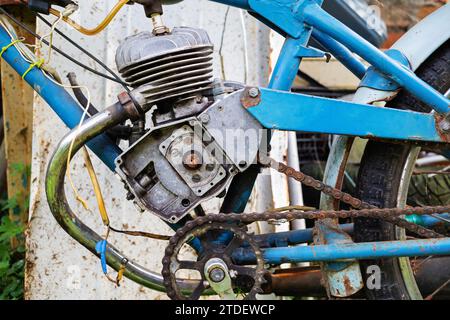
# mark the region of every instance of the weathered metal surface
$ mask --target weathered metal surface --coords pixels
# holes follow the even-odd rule
[[[241,99],[241,103],[244,108],[247,108],[256,106],[260,103],[261,99],[259,89],[257,88],[247,88],[242,92]],[[250,95],[250,91],[254,91],[252,93],[254,94]]]
[[[321,265],[323,272],[323,283],[330,296],[339,297],[351,296],[360,290],[363,286],[362,277],[358,262],[354,261],[343,263],[325,263]],[[353,142],[353,138],[341,137],[337,137],[333,145],[324,175],[324,183],[332,186],[337,189],[342,190],[346,166]],[[316,223],[316,235],[315,239],[316,243],[320,244],[330,238],[329,234],[329,230],[337,232],[341,239],[341,242],[348,243],[353,243],[352,238],[340,228],[338,219],[325,219]],[[320,206],[321,210],[339,209],[339,201],[330,195],[323,193],[321,197]],[[340,266],[339,270],[336,269]]]
[[[327,294],[321,283],[322,274],[320,268],[316,267],[310,267],[306,268],[296,268],[283,270],[279,270],[271,274],[266,275],[267,282],[263,287],[266,293],[273,293],[283,296],[296,296],[326,298]],[[412,263],[418,285],[424,296],[428,296],[434,292],[447,281],[450,275],[450,269],[447,267],[450,262],[450,257],[432,257],[434,258],[415,259]],[[450,288],[447,286],[442,289],[436,297],[447,300],[450,296]],[[350,298],[365,299],[364,295],[360,292]]]
[[[186,27],[172,28],[171,34],[156,36],[151,32],[143,32],[125,39],[117,50],[116,59],[117,67],[126,81],[144,97],[143,106],[148,108],[165,100],[186,98],[198,95],[211,88],[213,83],[212,60],[213,47],[206,30]]]
[[[263,285],[264,291],[268,293],[274,293],[281,296],[314,297],[326,297],[326,292],[321,283],[322,274],[320,268],[316,267],[308,267],[306,268],[296,268],[281,270],[279,270],[271,274],[266,275],[267,284]]]
[[[353,295],[364,287],[363,280],[358,261],[347,261],[345,262],[340,262],[326,263],[322,265],[322,269],[324,272],[324,283],[326,284],[331,296],[336,297],[348,297]],[[315,227],[316,229],[315,244],[319,245],[328,244],[336,244],[340,245],[351,244],[353,243],[352,239],[349,234],[343,231],[340,227],[337,219],[325,219],[317,222]]]
[[[241,106],[240,101],[242,95],[244,95],[243,90],[238,91],[223,97],[206,110],[198,117],[201,120],[205,115],[208,120],[203,122],[203,125],[211,136],[213,137],[224,151],[229,160],[234,164],[239,171],[244,171],[257,162],[257,156],[261,146],[264,137],[267,133],[255,119]]]
[[[265,271],[262,253],[257,244],[245,230],[235,225],[230,224],[225,221],[221,223],[200,223],[201,219],[197,219],[196,222],[188,222],[184,227],[179,229],[167,246],[163,260],[163,268],[162,273],[167,294],[170,298],[180,300],[197,300],[206,289],[202,281],[198,282],[194,291],[187,296],[182,294],[183,288],[179,286],[179,282],[176,277],[176,272],[181,269],[187,269],[200,271],[202,280],[206,280],[205,269],[210,259],[217,258],[221,259],[228,269],[234,270],[234,278],[238,275],[245,275],[255,279],[250,284],[244,300],[252,300],[256,299],[256,294],[262,293],[261,285],[265,282],[264,275]],[[208,247],[208,251],[203,254],[201,259],[197,261],[187,261],[179,260],[178,256],[183,245],[190,241],[192,236],[200,238],[202,243],[203,247]],[[237,266],[231,257],[235,249],[241,245],[245,240],[249,245],[249,249],[255,258],[256,266]],[[219,243],[216,249],[214,244],[204,235],[209,231],[226,231],[232,234],[230,243],[224,248]],[[203,221],[207,221],[206,217],[202,217]]]
[[[93,253],[98,254],[97,249],[97,245],[99,241],[103,240],[102,236],[96,233],[86,225],[77,217],[68,204],[64,186],[67,169],[67,159],[69,156],[73,157],[76,153],[86,142],[107,129],[125,121],[129,118],[126,111],[120,103],[116,103],[84,122],[82,126],[73,130],[68,134],[64,138],[53,155],[48,167],[45,186],[47,198],[51,211],[59,225],[73,238]],[[162,290],[160,274],[145,269],[130,258],[121,252],[112,245],[106,244],[105,262],[116,271],[123,267],[125,276],[132,280],[145,286],[157,290]],[[192,289],[192,284],[188,281],[181,281],[180,285],[184,288]]]
[[[355,136],[371,138],[433,142],[443,142],[436,129],[435,119],[433,115],[404,110],[385,108],[333,99],[310,96],[302,94],[282,93],[271,89],[260,88],[261,94],[261,100],[260,105],[246,109],[266,128],[291,131],[314,132]],[[397,130],[397,123],[402,123],[404,126],[402,131]],[[277,104],[277,108],[271,107]]]

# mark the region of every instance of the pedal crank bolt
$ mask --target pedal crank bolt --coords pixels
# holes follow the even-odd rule
[[[218,283],[216,282],[221,282],[225,277],[225,272],[222,268],[218,267],[216,267],[209,271],[209,276],[212,281]]]

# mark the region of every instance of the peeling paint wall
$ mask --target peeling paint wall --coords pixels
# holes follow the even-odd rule
[[[30,221],[27,240],[28,251],[26,269],[26,299],[165,299],[165,295],[145,288],[126,279],[120,288],[106,280],[101,271],[99,260],[84,248],[73,240],[59,227],[49,211],[44,190],[45,172],[49,159],[57,144],[68,131],[41,99],[35,97],[34,113],[32,179],[30,207]],[[226,78],[230,80],[246,81],[250,84],[265,84],[269,73],[269,31],[245,12],[244,16],[249,62],[245,69],[244,42],[240,11],[203,0],[187,0],[178,5],[166,7],[164,18],[168,26],[186,25],[206,28],[215,46],[215,76],[222,76],[219,51],[223,36],[222,51]],[[106,167],[93,157],[94,164],[102,187],[111,221],[115,227],[133,230],[145,230],[168,234],[169,228],[149,213],[140,213],[126,200],[122,184]],[[150,21],[145,18],[141,6],[127,6],[102,34],[92,37],[82,36],[64,24],[59,25],[70,37],[99,57],[110,66],[114,66],[115,49],[124,37],[150,28]],[[97,108],[102,109],[115,101],[117,94],[121,92],[119,86],[89,73],[54,53],[52,63],[66,83],[66,73],[76,71],[80,83],[91,88],[92,102]],[[67,186],[66,191],[74,210],[89,226],[99,233],[104,232],[89,179],[81,158],[77,155],[72,164],[73,180],[81,195],[87,200],[92,212],[86,211],[74,199],[73,193]],[[153,240],[127,237],[111,233],[110,241],[132,257],[136,257],[137,262],[155,271],[160,271],[165,242]],[[72,17],[85,26],[92,27],[101,20],[117,1],[111,0],[99,1],[79,0],[81,11]],[[55,34],[54,44],[93,68],[101,69]],[[46,34],[49,29],[38,22],[38,34]],[[212,201],[208,206],[208,210],[218,210],[218,201]],[[253,199],[250,203],[256,206],[257,202]]]

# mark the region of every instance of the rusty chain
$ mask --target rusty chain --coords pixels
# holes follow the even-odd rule
[[[270,167],[287,176],[292,178],[329,196],[336,200],[341,201],[360,211],[365,210],[372,210],[373,218],[380,218],[400,227],[424,237],[429,238],[443,237],[443,235],[416,224],[409,222],[399,216],[405,215],[409,215],[410,209],[402,209],[398,208],[386,209],[380,209],[377,207],[354,197],[349,194],[325,184],[322,182],[314,178],[272,159],[264,159],[263,163],[266,167]],[[413,208],[417,210],[415,214],[430,214],[431,207],[422,207],[418,208]],[[449,205],[444,213],[449,211],[450,207]],[[384,213],[389,211],[389,216]],[[432,210],[431,214],[440,212],[432,212],[435,210]]]
[[[441,238],[445,236],[434,231],[413,223],[407,221],[401,216],[416,215],[427,215],[445,213],[450,212],[450,206],[422,207],[409,207],[404,209],[396,208],[379,208],[354,197],[349,194],[325,184],[314,178],[281,163],[269,158],[264,158],[259,160],[263,167],[270,167],[285,175],[298,181],[307,186],[311,187],[335,199],[343,202],[355,209],[345,210],[328,210],[306,211],[294,210],[282,212],[274,211],[269,211],[262,213],[227,214],[221,213],[202,216],[188,222],[173,235],[166,250],[163,262],[163,273],[164,283],[168,292],[172,293],[171,298],[178,298],[174,290],[174,285],[173,276],[170,272],[170,265],[173,258],[174,249],[184,239],[195,230],[201,229],[203,226],[218,223],[226,223],[249,224],[254,222],[263,221],[284,220],[291,221],[299,219],[316,220],[322,219],[375,218],[382,219],[425,238]]]

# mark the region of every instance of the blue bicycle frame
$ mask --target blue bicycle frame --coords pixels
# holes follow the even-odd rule
[[[401,52],[391,50],[384,54],[344,25],[321,9],[323,0],[211,0],[249,11],[254,16],[284,36],[286,40],[275,68],[268,88],[260,88],[259,100],[247,109],[265,128],[294,131],[313,132],[387,139],[434,142],[444,144],[450,141],[450,137],[439,129],[439,122],[445,120],[449,110],[450,101],[416,76],[409,68],[408,61]],[[303,58],[322,56],[323,52],[306,46],[312,36],[368,86],[380,90],[396,91],[403,88],[434,109],[434,113],[427,114],[354,103],[289,93]],[[385,242],[374,247],[367,244],[335,245],[323,245],[312,248],[302,247],[287,247],[293,242],[283,241],[273,241],[274,245],[282,248],[267,248],[264,255],[267,263],[276,264],[284,262],[319,261],[332,261],[338,259],[358,259],[406,256],[450,255],[450,238],[440,240],[398,241]],[[81,118],[82,108],[66,91],[46,78],[40,70],[34,68],[24,78],[43,98],[69,128],[74,128]],[[235,178],[224,201],[223,212],[243,212],[259,170],[249,170]],[[114,161],[123,151],[105,135],[100,135],[90,142],[89,147],[111,170],[115,169]],[[19,74],[23,74],[30,66],[13,46],[4,52],[3,57]],[[297,232],[269,235],[264,235],[265,239],[295,239],[299,242],[306,241],[305,235],[312,231],[308,230],[301,234]],[[4,29],[0,27],[0,47],[6,47],[12,40]],[[242,261],[252,261],[243,247],[236,252],[236,259]],[[353,54],[359,55],[372,66],[368,69]],[[432,219],[428,219],[423,225],[433,225]]]

